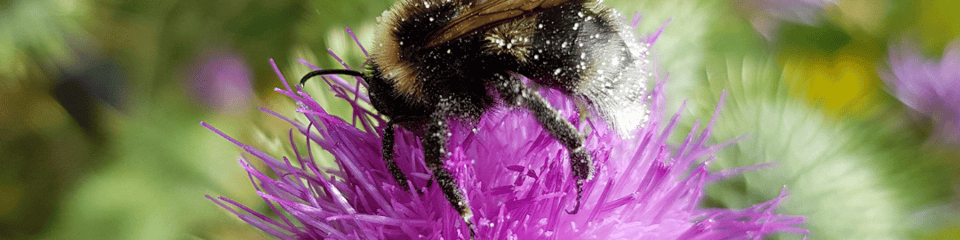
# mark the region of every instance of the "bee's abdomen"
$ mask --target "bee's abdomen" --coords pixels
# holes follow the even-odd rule
[[[584,98],[592,109],[612,122],[615,128],[622,130],[630,130],[644,121],[646,108],[641,99],[645,91],[645,85],[651,75],[647,63],[647,46],[632,33],[633,29],[624,25],[620,16],[613,11],[589,1],[585,3],[573,1],[542,12],[537,17],[536,29],[526,61],[520,68],[520,73],[531,78],[536,83],[560,89],[570,94]]]
[[[592,50],[595,46],[608,44],[615,31],[608,21],[607,10],[589,8],[583,3],[573,1],[547,10],[538,14],[530,49],[521,68],[521,73],[533,79],[539,83],[556,87],[566,90],[574,90],[579,83],[591,70],[591,63],[610,56],[599,56],[597,52]]]

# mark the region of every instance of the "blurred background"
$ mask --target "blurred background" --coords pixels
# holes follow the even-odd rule
[[[152,1],[103,0],[0,0],[0,239],[263,239],[264,235],[206,199],[204,195],[225,196],[267,212],[237,161],[241,150],[198,124],[202,120],[249,144],[272,153],[285,153],[286,124],[257,110],[262,107],[293,115],[294,104],[271,89],[282,86],[268,60],[273,59],[288,78],[298,78],[309,70],[296,60],[303,59],[331,69],[339,64],[326,53],[329,48],[353,66],[359,66],[365,56],[343,28],[350,27],[363,44],[371,44],[377,16],[394,4],[392,0]],[[960,2],[947,0],[802,0],[790,1],[768,0],[609,0],[605,3],[628,15],[637,10],[644,18],[638,31],[648,34],[670,20],[655,46],[658,70],[667,77],[671,112],[687,99],[685,129],[692,128],[694,119],[709,120],[723,90],[728,94],[713,133],[713,143],[742,136],[738,144],[721,151],[711,167],[720,170],[774,161],[774,165],[713,184],[704,207],[741,208],[774,198],[785,185],[790,196],[777,211],[806,217],[811,239],[960,239],[960,207],[955,189],[960,171],[960,19]],[[350,112],[332,99],[327,105],[332,112]],[[323,94],[319,83],[307,92]],[[801,236],[783,235],[776,238],[797,239]]]

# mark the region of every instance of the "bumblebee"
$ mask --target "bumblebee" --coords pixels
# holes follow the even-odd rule
[[[576,204],[568,213],[575,214],[579,209],[584,183],[593,177],[592,153],[584,149],[584,136],[534,89],[541,87],[554,88],[575,99],[585,108],[606,120],[623,133],[636,129],[647,117],[646,108],[642,102],[645,82],[650,78],[646,57],[648,44],[641,42],[622,21],[616,12],[592,0],[403,0],[379,18],[378,37],[364,73],[348,70],[316,70],[302,77],[301,84],[312,77],[328,74],[342,74],[360,77],[368,86],[368,94],[374,108],[389,119],[384,131],[382,146],[382,156],[388,170],[403,189],[408,190],[407,178],[394,161],[394,128],[400,126],[414,132],[421,138],[426,166],[433,171],[433,177],[451,204],[464,220],[473,235],[472,214],[467,200],[450,173],[443,166],[449,132],[448,120],[453,119],[475,122],[488,110],[500,104],[529,110],[548,133],[568,149],[571,170],[577,186]],[[530,79],[526,84],[520,76]]]

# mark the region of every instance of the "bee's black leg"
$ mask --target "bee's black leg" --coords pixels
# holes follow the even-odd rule
[[[397,182],[400,187],[406,191],[408,191],[409,187],[407,179],[396,163],[393,158],[394,154],[394,143],[395,139],[394,124],[393,122],[388,122],[384,132],[382,143],[382,157],[385,162],[387,169]]]
[[[568,149],[570,158],[571,170],[575,178],[577,190],[576,204],[572,211],[566,211],[570,214],[578,213],[582,196],[584,181],[591,179],[593,174],[593,168],[592,157],[584,148],[584,138],[572,124],[561,116],[559,112],[550,106],[548,102],[539,95],[539,93],[526,87],[521,81],[506,74],[496,74],[496,85],[498,92],[506,103],[524,107],[531,111],[538,121],[553,137],[559,141]]]
[[[432,170],[434,178],[450,203],[456,209],[467,225],[470,231],[471,238],[472,240],[475,234],[473,225],[471,220],[473,216],[468,204],[451,173],[443,168],[444,159],[447,155],[446,146],[448,139],[449,130],[446,120],[446,112],[450,111],[451,104],[446,101],[442,101],[438,106],[439,109],[431,115],[427,128],[426,135],[421,139],[423,147],[425,162],[428,168]]]

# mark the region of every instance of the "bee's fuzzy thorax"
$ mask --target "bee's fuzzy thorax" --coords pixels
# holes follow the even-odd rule
[[[528,16],[504,24],[496,27],[486,32],[484,38],[485,42],[484,49],[486,51],[496,52],[510,55],[516,58],[521,62],[526,62],[527,58],[530,54],[532,45],[531,40],[535,30],[537,20],[536,16]]]
[[[467,5],[466,1],[458,0],[420,0],[414,1],[404,0],[396,3],[389,11],[385,11],[378,19],[379,25],[377,32],[379,37],[375,43],[376,47],[371,56],[373,60],[379,64],[384,77],[391,80],[394,87],[400,92],[414,101],[425,101],[423,89],[424,85],[420,78],[421,71],[415,63],[404,57],[420,50],[425,43],[417,41],[405,41],[402,36],[419,35],[425,39],[433,30],[438,29],[455,14],[457,9],[462,9]]]

